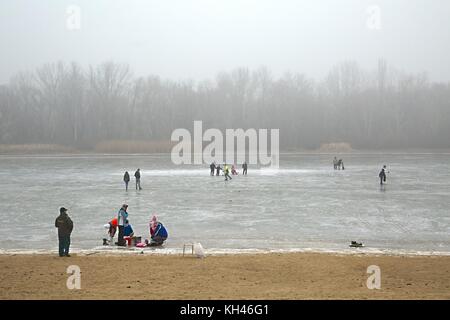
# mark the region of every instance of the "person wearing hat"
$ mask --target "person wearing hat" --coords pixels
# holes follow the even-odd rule
[[[151,238],[150,242],[146,241],[147,245],[150,246],[160,246],[166,241],[168,237],[168,233],[166,229],[163,224],[159,221],[155,214],[153,215],[151,219],[149,227],[150,227],[150,234]]]
[[[115,217],[108,223],[103,226],[107,229],[108,229],[108,235],[109,239],[105,238],[103,238],[103,245],[111,245],[113,244],[113,240],[117,230],[118,224],[118,219],[119,218]]]
[[[55,227],[58,228],[59,252],[59,256],[62,257],[67,256],[65,257],[70,257],[69,252],[70,243],[70,239],[71,233],[73,229],[73,223],[67,213],[67,209],[61,206],[60,211],[60,215],[56,218],[55,223]]]
[[[125,240],[124,239],[124,229],[126,225],[127,217],[128,219],[128,214],[127,210],[128,206],[127,204],[124,204],[118,213],[118,227],[119,231],[118,238],[118,243],[116,243],[120,246],[125,246],[126,244]]]

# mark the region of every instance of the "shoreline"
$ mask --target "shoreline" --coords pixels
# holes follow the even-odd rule
[[[206,256],[203,260],[192,256],[143,254],[137,255],[80,255],[74,254],[69,258],[63,258],[53,255],[0,255],[0,267],[3,271],[0,275],[0,299],[9,299],[182,299],[272,299],[276,300],[299,299],[450,299],[450,256],[419,256],[409,257],[403,256],[341,255],[321,253],[269,253],[267,254],[221,255]],[[81,290],[68,290],[66,285],[69,275],[66,268],[71,265],[79,266],[81,273]],[[369,266],[379,266],[381,273],[381,288],[372,290],[367,288],[367,281],[371,274],[367,271]],[[124,277],[113,277],[118,272],[122,273]]]
[[[444,251],[421,251],[394,249],[379,249],[373,248],[337,249],[300,248],[292,249],[223,249],[216,248],[212,249],[204,249],[205,256],[221,256],[262,255],[279,254],[283,255],[290,254],[314,254],[323,255],[346,256],[383,257],[403,257],[407,258],[420,257],[450,257],[450,252]],[[71,253],[81,256],[99,255],[100,256],[120,256],[141,255],[164,256],[176,256],[182,255],[182,248],[175,247],[171,248],[143,248],[133,247],[129,248],[109,247],[98,247],[90,249],[83,249],[71,248]],[[0,256],[51,256],[59,254],[57,249],[0,249]]]

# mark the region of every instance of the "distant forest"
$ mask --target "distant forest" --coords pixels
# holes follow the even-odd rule
[[[90,149],[100,142],[114,140],[139,140],[168,141],[175,128],[193,128],[193,120],[203,120],[203,130],[210,128],[224,129],[229,128],[280,129],[280,146],[282,150],[315,149],[326,143],[346,142],[356,149],[407,148],[450,148],[450,83],[431,83],[424,74],[406,74],[388,65],[385,60],[379,60],[376,70],[362,70],[356,62],[348,61],[335,66],[323,80],[315,81],[302,74],[286,74],[276,79],[265,66],[255,70],[239,68],[229,72],[219,73],[215,79],[200,82],[188,81],[179,82],[162,80],[157,76],[135,77],[127,65],[110,62],[85,69],[75,63],[70,64],[58,63],[44,65],[33,72],[20,73],[13,77],[8,84],[0,86],[0,144],[59,144],[81,149]]]

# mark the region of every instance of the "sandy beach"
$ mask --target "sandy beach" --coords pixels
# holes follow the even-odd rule
[[[192,256],[168,255],[81,255],[64,258],[48,255],[0,255],[0,299],[7,299],[269,299],[450,299],[450,256],[390,256],[344,255],[305,253],[277,254],[254,254],[209,256],[204,259],[199,259]],[[68,290],[66,284],[69,275],[66,271],[69,265],[78,265],[81,271],[81,290]],[[368,290],[366,283],[369,276],[366,269],[371,265],[378,265],[381,271],[381,289]]]

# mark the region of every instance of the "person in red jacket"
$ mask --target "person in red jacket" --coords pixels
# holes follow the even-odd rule
[[[119,218],[115,217],[107,224],[105,224],[105,228],[109,229],[108,230],[108,232],[109,240],[105,238],[103,240],[103,245],[108,245],[112,243],[113,243],[113,239],[117,230],[118,224],[118,219]]]

